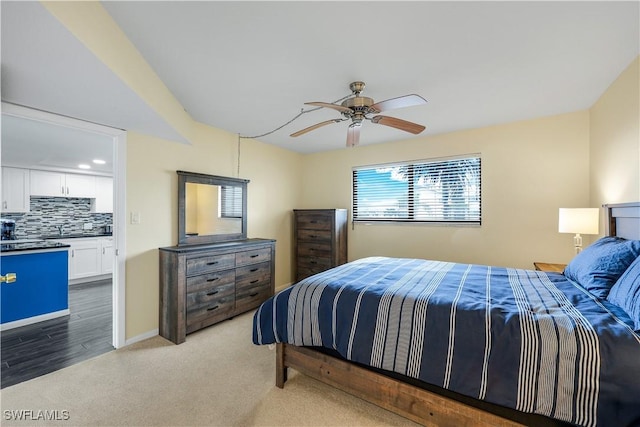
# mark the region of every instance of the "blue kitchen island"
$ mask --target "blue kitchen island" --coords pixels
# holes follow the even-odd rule
[[[68,294],[68,253],[69,245],[57,242],[40,240],[26,242],[14,241],[2,241],[0,248],[0,330],[6,330],[62,316],[69,315]]]

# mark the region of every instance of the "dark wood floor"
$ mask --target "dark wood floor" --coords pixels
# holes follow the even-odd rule
[[[69,297],[70,315],[1,332],[1,389],[48,373],[49,373],[113,350],[112,341],[112,283],[110,279],[69,286]]]

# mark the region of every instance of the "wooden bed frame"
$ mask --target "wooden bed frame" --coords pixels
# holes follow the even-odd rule
[[[287,378],[287,369],[292,368],[299,372],[423,425],[440,427],[487,426],[523,426],[531,423],[524,420],[524,424],[513,420],[442,395],[435,391],[429,391],[396,378],[341,359],[310,348],[295,346],[278,342],[276,356],[276,387],[283,388]],[[605,223],[605,235],[618,236],[630,239],[640,239],[640,202],[604,205]],[[518,413],[526,417],[533,414]],[[544,418],[553,424],[554,420]]]

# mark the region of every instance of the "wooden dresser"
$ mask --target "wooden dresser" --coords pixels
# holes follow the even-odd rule
[[[294,228],[295,280],[299,280],[347,262],[347,209],[294,209]]]
[[[187,334],[232,317],[257,307],[274,293],[275,241],[267,239],[247,239],[221,243],[167,247],[159,249],[160,267],[160,319],[159,332],[161,336],[177,344],[184,342]]]

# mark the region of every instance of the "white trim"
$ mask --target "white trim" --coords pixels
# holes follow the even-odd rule
[[[126,147],[127,136],[126,132],[122,132],[114,141],[113,159],[114,171],[114,195],[113,218],[114,258],[113,275],[115,285],[113,295],[113,344],[116,349],[126,345],[126,312],[125,285],[126,271],[125,267],[126,255]]]
[[[124,345],[126,346],[145,340],[159,335],[159,329],[157,328],[147,332],[128,339],[125,341]]]
[[[126,249],[125,241],[126,237],[126,208],[125,204],[126,198],[126,131],[57,114],[4,102],[2,102],[2,114],[25,118],[64,127],[110,136],[113,138],[113,151],[114,207],[113,216],[114,234],[114,248],[117,255],[114,256],[113,285],[113,347],[118,348],[125,345],[126,329],[125,271]]]
[[[15,328],[28,325],[35,323],[52,319],[65,316],[70,314],[70,310],[68,309],[58,311],[35,316],[10,322],[7,322],[0,325],[0,331],[4,331]]]

